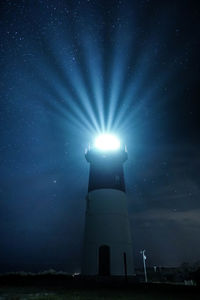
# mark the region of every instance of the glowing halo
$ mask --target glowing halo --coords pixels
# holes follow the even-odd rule
[[[111,134],[102,134],[98,136],[97,136],[96,140],[95,138],[94,147],[97,149],[103,151],[115,151],[119,149],[120,147],[120,141],[115,135]]]

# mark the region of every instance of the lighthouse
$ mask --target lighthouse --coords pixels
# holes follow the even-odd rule
[[[86,199],[86,206],[85,225],[83,250],[82,271],[82,275],[117,276],[130,276],[134,274],[133,259],[133,251],[131,234],[127,208],[127,201],[125,189],[125,182],[124,178],[123,165],[128,156],[125,146],[120,145],[119,140],[114,136],[106,134],[98,137],[93,145],[86,150],[85,157],[90,166],[89,176],[88,191]]]

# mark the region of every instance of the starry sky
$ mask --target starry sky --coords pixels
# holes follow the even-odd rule
[[[169,1],[147,0],[56,0],[16,1],[2,0],[0,10],[0,158],[0,272],[17,270],[38,271],[50,268],[71,272],[80,271],[85,211],[89,166],[84,157],[85,149],[98,133],[104,130],[116,132],[127,146],[129,158],[124,166],[128,203],[134,247],[135,266],[140,266],[142,262],[139,250],[146,249],[147,265],[177,266],[184,262],[194,263],[200,259],[200,152],[199,129],[200,62],[199,57],[200,35],[200,8],[198,1],[180,0]]]

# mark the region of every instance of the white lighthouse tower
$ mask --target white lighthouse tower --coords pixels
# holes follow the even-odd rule
[[[131,235],[127,207],[127,200],[125,190],[125,186],[123,168],[123,164],[127,159],[127,153],[125,147],[120,146],[119,142],[115,137],[108,135],[104,135],[99,137],[93,147],[89,148],[86,152],[85,156],[90,165],[90,169],[87,199],[83,253],[82,271],[82,275],[118,276],[130,276],[134,274],[133,259],[133,252]]]

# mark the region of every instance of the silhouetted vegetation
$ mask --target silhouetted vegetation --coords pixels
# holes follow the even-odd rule
[[[199,299],[199,294],[200,290],[198,286],[190,286],[166,284],[155,284],[151,283],[147,284],[134,282],[134,280],[130,278],[126,281],[122,278],[90,277],[74,276],[64,273],[44,272],[39,274],[26,273],[22,272],[20,273],[12,273],[0,276],[0,298],[5,299],[66,299],[83,299],[87,300],[110,299],[130,299],[134,300],[157,299],[179,299],[183,300],[190,299]]]

